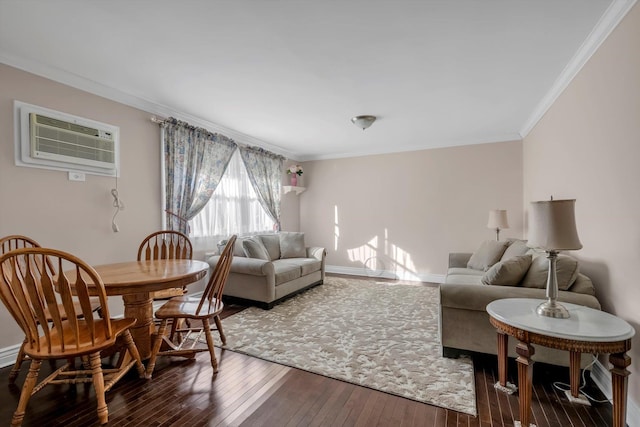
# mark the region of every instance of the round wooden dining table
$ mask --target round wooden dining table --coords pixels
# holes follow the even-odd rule
[[[136,323],[130,330],[142,359],[149,359],[151,350],[152,335],[155,331],[153,319],[153,301],[149,293],[168,288],[182,287],[198,281],[206,276],[209,266],[206,262],[197,260],[179,259],[162,259],[125,262],[93,266],[103,281],[107,296],[121,295],[124,302],[124,317],[137,319]],[[73,274],[69,272],[69,277]]]

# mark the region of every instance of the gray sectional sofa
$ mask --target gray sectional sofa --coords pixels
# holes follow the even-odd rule
[[[228,302],[256,305],[268,310],[283,300],[309,288],[323,283],[325,274],[325,262],[326,252],[324,248],[305,246],[304,233],[282,232],[281,233],[265,234],[237,238],[234,249],[234,254],[228,279],[223,292],[223,299]],[[206,261],[213,267],[217,264],[219,256],[215,254]]]
[[[470,351],[497,354],[496,329],[490,324],[486,306],[492,301],[504,298],[546,298],[546,287],[548,268],[548,261],[544,253],[538,253],[528,248],[524,240],[509,240],[505,242],[486,241],[475,253],[449,253],[449,267],[445,282],[440,287],[440,336],[444,356],[455,357],[462,351]],[[558,300],[600,309],[600,304],[595,295],[595,289],[590,279],[579,272],[579,262],[570,256],[560,254],[558,259],[557,270],[559,289]],[[557,365],[569,366],[568,353],[536,345],[534,360]],[[509,356],[516,357],[515,340],[510,337]],[[582,361],[583,366],[592,359],[585,355]]]

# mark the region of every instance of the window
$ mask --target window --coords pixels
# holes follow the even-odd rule
[[[249,180],[247,172],[238,150],[236,150],[232,157],[225,173],[210,200],[201,212],[189,222],[190,228],[190,235],[197,247],[215,248],[215,244],[221,239],[233,234],[240,234],[271,232],[274,227],[274,221],[270,218],[262,207],[254,190]]]

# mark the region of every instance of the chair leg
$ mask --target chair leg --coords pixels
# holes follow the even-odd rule
[[[163,319],[158,329],[153,345],[149,361],[147,365],[145,377],[148,379],[152,378],[151,377],[155,366],[156,359],[162,343],[163,337],[166,331],[168,319]]]
[[[223,330],[221,320],[218,314],[214,318],[215,323],[221,339],[222,344],[225,345],[226,345],[226,337]]]
[[[24,340],[19,350],[15,363],[10,372],[8,379],[10,384],[13,384],[19,374],[21,366],[25,358],[24,348],[26,344],[26,339]]]
[[[41,364],[41,360],[32,359],[30,367],[24,384],[21,393],[17,409],[14,413],[11,424],[12,427],[22,426],[21,425],[23,421],[27,405],[37,381],[37,379]]]
[[[169,337],[170,342],[175,342],[174,340],[177,330],[178,329],[182,328],[182,324],[184,319],[180,318],[173,318],[171,324],[171,329]],[[182,336],[178,332],[178,342],[182,340]]]
[[[205,333],[206,340],[210,355],[211,363],[213,368],[213,372],[215,375],[218,371],[218,365],[215,354],[215,349],[212,334],[211,336],[211,331],[209,319],[203,319],[203,330]]]
[[[108,409],[106,404],[103,371],[102,373],[100,353],[97,352],[90,355],[90,362],[94,387],[98,404],[97,407],[97,412],[98,418],[101,424],[106,424],[108,421]]]
[[[141,358],[138,350],[132,338],[130,331],[126,330],[123,335],[124,341],[132,358],[135,360],[136,367],[140,378],[144,378],[146,377],[145,373],[145,369],[141,361]]]

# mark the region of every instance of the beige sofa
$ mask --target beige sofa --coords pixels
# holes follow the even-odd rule
[[[543,253],[539,254],[526,247],[526,242],[521,240],[512,240],[502,243],[503,247],[495,242],[483,244],[492,248],[481,257],[482,246],[474,253],[450,253],[449,258],[449,267],[445,282],[440,287],[440,335],[444,357],[457,357],[461,352],[468,351],[496,354],[497,350],[496,329],[490,324],[486,306],[492,301],[504,298],[546,298],[546,285],[548,269],[548,261]],[[558,300],[600,309],[600,304],[595,295],[595,289],[590,279],[579,272],[578,261],[566,255],[559,255],[557,270],[559,289]],[[537,346],[533,360],[558,365],[569,366],[569,353]],[[511,337],[508,348],[510,357],[516,357],[515,348],[516,341]],[[582,361],[583,366],[592,359],[585,355]]]
[[[312,287],[323,283],[325,274],[325,262],[326,252],[324,248],[316,247],[306,247],[303,233],[283,232],[275,234],[266,234],[243,237],[238,237],[235,244],[234,255],[228,279],[223,294],[225,302],[255,305],[267,309],[287,298]],[[219,255],[214,255],[207,260],[212,267],[218,263]]]

